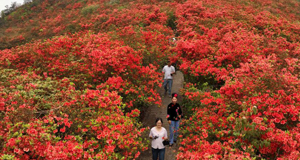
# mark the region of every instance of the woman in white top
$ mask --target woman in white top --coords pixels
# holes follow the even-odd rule
[[[157,160],[158,156],[159,158],[159,160],[164,160],[165,150],[165,146],[163,145],[163,141],[167,139],[167,131],[163,126],[162,128],[163,120],[161,118],[157,118],[155,124],[156,122],[156,126],[152,128],[151,128],[149,136],[152,140],[151,144],[152,150],[152,156],[153,160]]]

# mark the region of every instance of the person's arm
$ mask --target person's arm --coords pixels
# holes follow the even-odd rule
[[[151,129],[150,131],[149,138],[152,139],[153,139],[153,133]]]
[[[166,140],[168,139],[167,133],[167,130],[165,128],[164,137],[163,135],[165,141]]]

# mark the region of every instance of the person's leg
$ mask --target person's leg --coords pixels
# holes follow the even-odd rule
[[[171,124],[169,125],[170,135],[170,145],[172,145],[174,140],[174,133],[175,125],[174,121],[171,121]]]
[[[152,158],[153,160],[157,160],[158,156],[158,149],[156,149],[152,148]]]
[[[164,79],[163,86],[165,90],[165,95],[167,92],[167,84],[168,80],[166,79]]]
[[[174,141],[177,141],[178,133],[179,128],[180,120],[176,121],[174,121],[174,126],[175,130],[174,137]]]
[[[169,87],[169,95],[171,95],[171,92],[173,80],[171,78],[169,81],[168,79]]]
[[[160,149],[159,152],[159,160],[164,160],[165,151],[165,147],[164,149]]]

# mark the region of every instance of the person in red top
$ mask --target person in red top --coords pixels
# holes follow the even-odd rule
[[[170,142],[170,146],[174,145],[173,144],[174,142],[175,144],[178,136],[178,132],[179,128],[180,120],[182,117],[182,112],[181,107],[177,102],[178,95],[177,93],[173,93],[172,96],[172,103],[169,104],[167,108],[167,119],[169,123],[170,134],[169,138]]]

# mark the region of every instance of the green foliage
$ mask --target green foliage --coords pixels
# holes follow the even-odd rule
[[[50,78],[46,78],[46,80],[42,80],[41,78],[29,79],[24,79],[24,76],[17,74],[14,70],[8,69],[0,69],[0,81],[1,81],[0,85],[7,87],[2,90],[2,91],[7,94],[12,93],[18,93],[17,96],[24,99],[30,99],[34,102],[32,107],[35,107],[37,111],[49,110],[56,102],[57,96],[62,96],[62,95],[61,91],[56,89],[61,87],[57,81],[53,80]],[[10,86],[14,86],[12,79],[21,81],[23,82],[19,84],[14,87],[8,87]],[[24,109],[22,115],[26,116],[27,111],[25,110]],[[28,90],[28,88],[32,86],[31,85],[36,87],[33,89]],[[20,101],[20,103],[24,103],[21,100]],[[45,102],[49,102],[50,103],[45,103]]]
[[[174,14],[174,12],[168,12],[167,15],[168,15],[167,24],[168,27],[172,28],[172,30],[176,30],[177,28],[177,23],[176,22],[177,18]]]
[[[4,11],[1,11],[0,25],[3,24],[3,23],[5,19],[4,20],[5,15]]]
[[[200,90],[205,89],[207,90],[210,89],[216,90],[214,89],[218,89],[225,83],[222,81],[218,81],[214,78],[216,77],[212,75],[198,75],[200,76],[186,75],[185,73],[185,78],[184,76],[186,82],[189,82],[195,84],[197,88],[202,89]]]
[[[34,0],[30,3],[28,3],[28,6],[29,8],[38,7],[42,1],[43,0]]]
[[[192,100],[187,97],[184,97],[182,101],[182,106],[184,106],[183,108],[184,116],[189,117],[195,112],[191,109],[196,108],[203,107],[203,106],[200,101],[198,101]],[[200,90],[193,86],[187,89],[188,92],[202,92],[200,93],[204,92]]]
[[[237,118],[235,124],[236,126],[234,131],[233,129],[233,136],[237,136],[242,135],[243,138],[248,141],[256,148],[265,147],[269,147],[270,145],[270,141],[268,140],[261,140],[261,136],[265,134],[266,132],[259,131],[259,133],[256,127],[258,125],[254,123],[250,123],[247,119]],[[244,129],[247,128],[247,130]]]
[[[66,27],[66,32],[74,33],[80,29],[80,26],[77,24],[71,24]]]
[[[101,28],[101,25],[109,19],[108,17],[102,17],[94,23],[94,25],[93,29],[95,32],[99,32]]]
[[[0,159],[3,160],[15,160],[16,159],[14,155],[11,155],[5,154],[1,156]]]
[[[99,7],[98,3],[97,5],[92,5],[82,8],[81,13],[82,15],[86,16],[93,13],[95,11],[99,8]]]
[[[110,0],[109,3],[110,4],[119,4],[120,2],[120,0]]]

